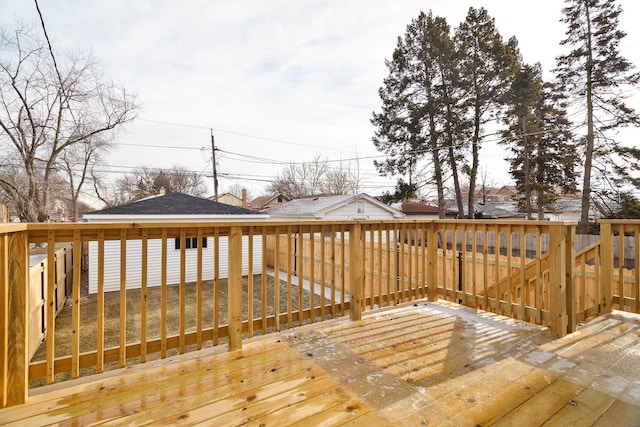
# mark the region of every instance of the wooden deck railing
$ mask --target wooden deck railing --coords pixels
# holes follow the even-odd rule
[[[637,253],[640,249],[640,220],[600,220],[600,224],[602,263],[602,289],[604,312],[610,312],[612,308],[631,312],[640,313],[640,257]],[[627,248],[624,241],[629,240],[634,242],[632,248]],[[632,260],[631,265],[625,265],[625,260]],[[625,252],[632,252],[631,256]]]
[[[575,226],[564,222],[446,221],[311,221],[234,223],[26,224],[0,226],[0,407],[25,402],[31,382],[53,383],[61,379],[93,373],[224,343],[232,350],[241,347],[243,338],[346,315],[359,320],[362,311],[424,298],[432,301],[441,298],[548,326],[553,334],[560,337],[574,330],[578,321],[611,310],[611,302],[622,308],[638,307],[638,279],[619,279],[629,276],[613,263],[613,233],[636,233],[638,225],[603,223],[603,240],[598,244],[574,254]],[[29,250],[34,244],[47,248],[46,272],[50,275],[45,293],[45,327],[43,344],[34,358],[29,360]],[[69,300],[66,307],[68,320],[56,317],[54,264],[56,244],[71,243],[73,259]],[[83,247],[88,247],[88,272],[82,272]]]

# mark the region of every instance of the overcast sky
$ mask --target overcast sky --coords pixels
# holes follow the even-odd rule
[[[107,75],[137,94],[142,107],[137,120],[116,136],[117,148],[108,158],[113,172],[125,172],[139,166],[164,167],[179,165],[211,175],[211,128],[219,148],[220,192],[237,183],[248,188],[256,197],[285,163],[310,161],[317,155],[330,160],[333,167],[356,157],[365,192],[374,195],[392,187],[395,179],[378,177],[371,158],[381,158],[371,142],[373,127],[370,122],[372,112],[381,108],[377,92],[388,72],[383,61],[391,56],[398,37],[404,35],[407,24],[422,11],[445,17],[452,28],[459,26],[470,6],[486,8],[505,39],[516,35],[525,63],[540,62],[547,73],[554,67],[565,29],[560,22],[562,0],[517,1],[511,0],[419,0],[328,0],[235,1],[38,0],[54,51],[90,50],[102,64]],[[629,34],[621,46],[622,53],[635,64],[640,66],[640,29],[634,20],[640,17],[640,1],[624,0],[621,28]],[[40,26],[34,1],[27,0],[0,0],[0,25],[13,26],[16,20]],[[494,185],[509,184],[508,165],[502,159],[505,155],[491,140],[484,145],[480,156]],[[355,160],[351,162],[352,171],[358,167]],[[637,130],[629,138],[638,138]]]

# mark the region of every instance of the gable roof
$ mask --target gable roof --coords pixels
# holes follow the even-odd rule
[[[439,208],[436,206],[429,205],[423,202],[402,201],[401,207],[403,212],[407,215],[439,215]],[[446,208],[445,213],[447,215],[456,215],[457,212]]]
[[[277,203],[285,203],[290,201],[291,199],[285,195],[280,193],[278,194],[272,195],[260,196],[254,199],[250,203],[250,207],[257,209],[261,209],[266,206],[270,203],[274,201]],[[278,198],[280,198],[284,201],[278,202]]]
[[[323,216],[328,212],[362,199],[378,206],[387,211],[396,218],[404,217],[403,213],[389,206],[366,194],[362,193],[357,195],[341,195],[300,199],[296,199],[277,207],[269,209],[266,212],[274,216],[309,217],[317,218]]]
[[[126,204],[100,210],[89,212],[85,215],[173,215],[179,216],[192,215],[252,215],[260,213],[251,210],[180,193],[174,193],[166,195],[154,196]]]

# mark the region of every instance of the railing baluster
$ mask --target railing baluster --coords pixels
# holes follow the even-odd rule
[[[350,245],[349,246],[349,300],[350,306],[349,310],[351,320],[360,320],[362,311],[362,260],[363,262],[361,246],[365,243],[362,240],[361,225],[355,222],[349,230]]]
[[[202,338],[203,320],[203,294],[202,290],[203,284],[203,246],[207,238],[203,234],[203,230],[199,227],[197,230],[197,254],[196,277],[196,293],[195,297],[196,303],[196,349],[199,350],[202,348],[203,336]]]
[[[482,308],[486,310],[489,308],[489,297],[488,293],[489,279],[489,266],[488,259],[489,261],[488,238],[488,229],[486,224],[482,224],[482,243],[483,251],[482,249],[483,259],[483,292],[484,300]]]
[[[385,296],[386,303],[384,304],[387,306],[393,304],[389,301],[395,301],[395,287],[394,285],[395,281],[393,278],[394,274],[392,274],[395,269],[395,263],[392,268],[392,259],[395,260],[392,256],[392,246],[391,231],[389,226],[385,227],[386,237],[385,243],[386,251],[386,267]]]
[[[310,228],[309,241],[309,257],[310,261],[309,270],[309,280],[310,284],[309,301],[310,316],[309,317],[310,323],[314,323],[315,319],[315,287],[316,283],[315,272],[315,263],[316,259],[315,248],[315,229],[313,226]]]
[[[140,360],[142,363],[146,362],[147,352],[147,298],[148,276],[148,229],[142,229],[141,254],[141,278],[140,301]]]
[[[366,250],[368,244],[369,254],[369,273],[367,274],[365,273],[365,278],[368,278],[368,291],[370,302],[369,308],[372,310],[375,308],[375,292],[374,285],[376,273],[375,258],[375,238],[373,225],[369,225],[365,227],[367,231],[363,242],[363,246]],[[366,265],[364,261],[366,257],[363,260],[363,266]]]
[[[120,316],[119,333],[119,367],[121,368],[126,365],[126,310],[126,282],[126,272],[127,234],[126,229],[122,229],[120,233],[120,308],[119,312]],[[75,282],[76,266],[74,264],[74,288],[75,291],[76,286]],[[74,263],[76,259],[75,254],[75,242],[74,245]]]
[[[48,273],[47,284],[46,324],[45,336],[46,352],[46,384],[53,384],[55,377],[55,336],[56,322],[55,291],[54,270],[54,259],[56,240],[55,231],[49,231],[47,234],[47,269]]]
[[[168,247],[167,249],[168,232],[166,228],[163,228],[161,234],[161,277],[160,314],[161,320],[160,324],[161,344],[161,358],[167,358],[167,281]]]
[[[220,300],[220,246],[220,231],[217,226],[214,231],[213,241],[214,245],[214,263],[213,286],[212,292],[213,298],[212,305],[213,303],[213,323],[212,340],[214,346],[218,345],[219,339],[219,326],[220,314],[219,310]]]
[[[181,228],[179,237],[180,241],[180,255],[179,286],[179,299],[178,303],[179,311],[179,353],[183,354],[185,350],[185,322],[186,288],[186,232],[185,228]]]
[[[96,364],[96,370],[99,374],[104,371],[104,348],[105,326],[105,295],[104,286],[105,264],[105,234],[103,229],[98,230],[98,240],[97,244],[98,248],[97,263],[98,267],[97,276],[97,314],[96,337],[96,349],[97,353]]]
[[[294,252],[292,248],[293,242],[291,227],[289,224],[286,229],[286,239],[287,243],[286,262],[287,269],[286,276],[286,291],[287,299],[286,310],[287,328],[291,328],[292,324],[292,273],[295,269],[295,265]]]
[[[326,259],[326,230],[326,226],[321,226],[320,229],[320,268],[320,281],[321,285],[320,292],[320,320],[323,321],[325,320],[325,310],[326,296],[325,292],[326,288],[326,270],[327,266]]]
[[[80,375],[80,366],[79,362],[80,352],[80,303],[81,271],[82,243],[80,231],[76,230],[74,233],[73,252],[74,256],[73,261],[72,315],[72,325],[71,370],[72,378],[78,378]],[[121,307],[127,306],[121,302]]]
[[[347,256],[346,251],[346,246],[345,229],[343,224],[339,225],[340,231],[340,302],[339,309],[340,316],[344,316],[346,299],[345,300],[347,289],[345,285],[347,280],[346,265]]]
[[[509,224],[506,228],[505,234],[507,239],[506,262],[507,262],[506,273],[507,282],[506,299],[507,302],[506,307],[506,315],[510,317],[512,316],[512,312],[514,300],[513,291],[513,284],[512,280],[513,274],[513,238],[515,235],[512,228]]]
[[[247,305],[248,337],[252,337],[254,333],[253,321],[254,313],[253,305],[254,301],[254,279],[253,281],[254,270],[253,260],[254,254],[254,231],[253,227],[249,227],[247,239],[248,246],[247,261]]]
[[[331,318],[335,318],[335,298],[336,270],[336,242],[335,235],[336,231],[332,224],[330,228],[331,233],[330,238],[330,284],[331,312]]]
[[[296,234],[297,236],[297,248],[296,252],[298,253],[296,267],[296,275],[298,278],[298,326],[303,325],[304,313],[303,295],[304,285],[304,280],[305,244],[304,233],[302,227],[298,225]]]
[[[376,283],[377,285],[377,291],[378,307],[384,307],[382,292],[383,274],[383,259],[382,255],[383,247],[383,227],[382,223],[378,223],[377,228],[378,241],[377,242],[377,262],[378,266]]]
[[[268,286],[267,265],[267,238],[266,227],[262,227],[262,238],[261,242],[262,258],[261,283],[262,288],[261,291],[261,306],[262,326],[261,333],[266,335],[267,331],[267,290]]]
[[[429,232],[426,243],[427,245],[427,274],[426,278],[428,287],[427,292],[428,300],[432,302],[437,300],[437,293],[438,275],[437,270],[438,248],[439,243],[438,230],[434,221],[429,226]]]
[[[273,301],[274,323],[274,327],[275,331],[280,331],[280,234],[279,229],[276,225],[274,236],[274,269],[275,275],[274,280]]]
[[[624,224],[619,224],[618,241],[618,302],[619,300],[618,307],[619,310],[624,310],[625,303],[624,299],[625,295],[624,290],[624,272],[625,254],[624,250],[625,242],[625,228]]]

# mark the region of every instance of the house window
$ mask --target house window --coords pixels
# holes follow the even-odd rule
[[[198,245],[198,240],[195,236],[190,238],[186,238],[185,241],[186,249],[197,249]],[[175,250],[179,250],[180,248],[180,238],[175,238],[175,242],[174,244]],[[207,248],[207,238],[203,236],[202,241],[202,248]]]
[[[357,201],[356,204],[356,209],[357,213],[364,213],[365,211],[365,202],[363,201]]]

